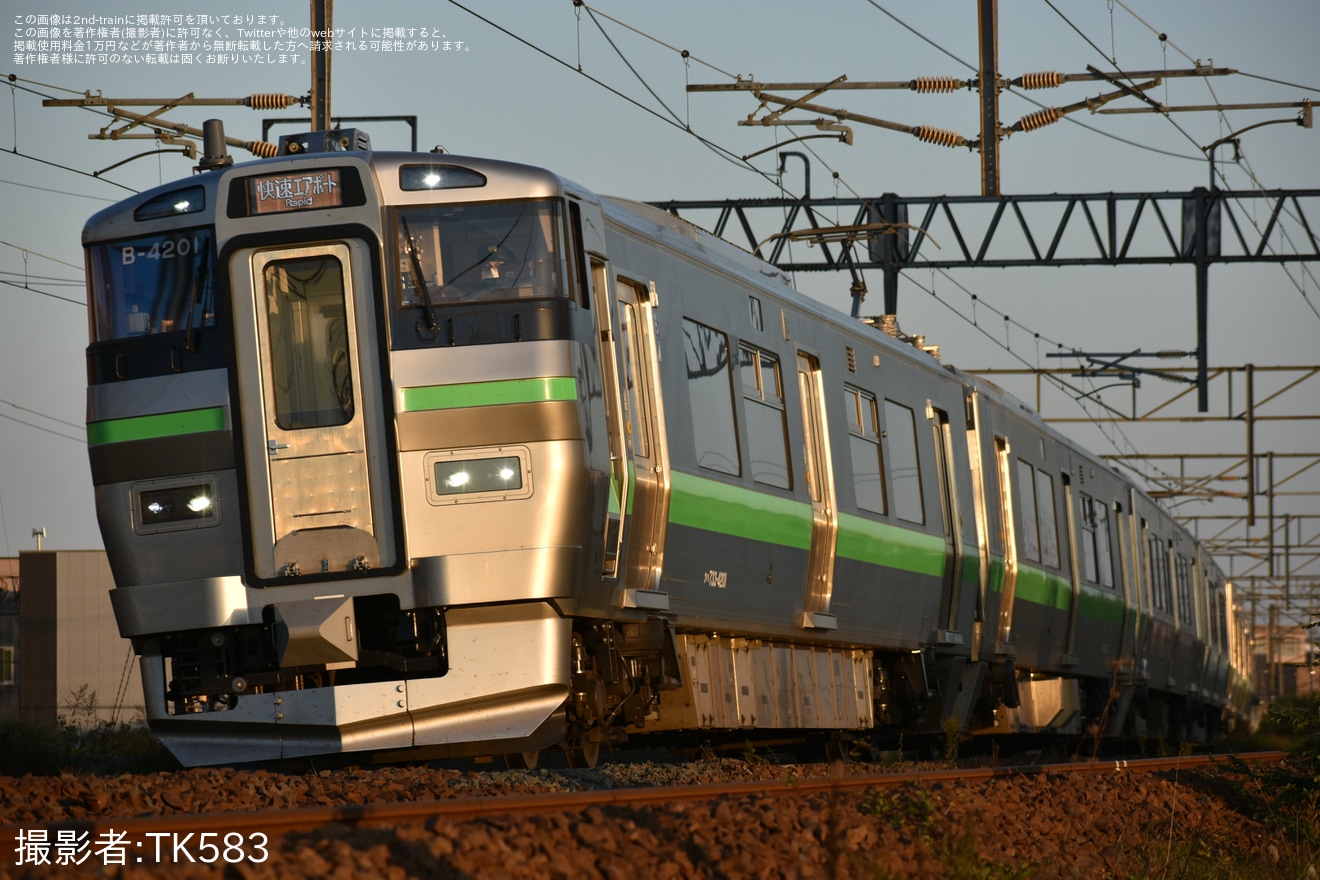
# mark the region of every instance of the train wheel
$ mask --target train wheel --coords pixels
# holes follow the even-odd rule
[[[852,761],[852,741],[836,735],[830,735],[824,743],[825,758],[828,763],[846,763]]]
[[[564,747],[566,762],[570,768],[587,769],[592,769],[596,767],[599,759],[600,751],[600,742],[593,740],[588,740],[584,738],[571,744],[566,743]]]
[[[507,769],[514,770],[529,770],[536,769],[539,761],[539,750],[533,750],[533,751],[503,754],[503,758]]]

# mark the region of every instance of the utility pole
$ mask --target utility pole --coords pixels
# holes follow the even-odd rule
[[[310,0],[310,17],[312,37],[310,102],[311,116],[311,130],[324,131],[331,129],[331,47],[333,40],[333,0]],[[318,42],[322,44],[322,50],[315,47]]]
[[[1000,138],[999,115],[999,82],[997,58],[997,0],[978,0],[978,19],[980,56],[979,63],[978,86],[981,104],[981,129],[980,146],[983,196],[998,196],[1000,192],[1000,172],[998,156],[998,149]]]

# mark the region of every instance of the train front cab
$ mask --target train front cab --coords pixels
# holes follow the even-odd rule
[[[606,521],[609,464],[600,387],[592,311],[581,306],[585,260],[569,266],[568,212],[560,182],[550,174],[496,162],[474,168],[415,156],[342,153],[249,165],[205,176],[204,211],[147,225],[177,250],[179,237],[156,229],[202,226],[209,255],[170,267],[167,299],[207,307],[201,371],[190,329],[172,362],[161,340],[93,338],[89,419],[99,511],[118,586],[112,594],[122,633],[139,645],[151,725],[185,763],[264,760],[354,750],[526,751],[560,740],[570,683],[570,615],[580,606],[608,606],[613,586],[601,585],[604,533],[587,525]],[[132,512],[167,490],[206,487],[210,515],[145,529]],[[159,459],[132,432],[202,404],[216,416]],[[90,235],[129,241],[104,248],[108,255],[146,252],[130,206],[89,226]],[[314,178],[335,197],[262,206],[262,199]],[[150,377],[136,369],[142,347],[166,351]]]

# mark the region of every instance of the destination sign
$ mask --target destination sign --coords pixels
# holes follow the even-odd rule
[[[339,169],[325,169],[319,171],[295,175],[254,177],[248,180],[250,213],[262,214],[323,208],[338,207],[343,205]]]

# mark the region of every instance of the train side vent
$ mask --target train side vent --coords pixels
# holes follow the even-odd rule
[[[848,372],[856,374],[857,370],[857,366],[855,350],[851,347],[845,347]]]
[[[781,327],[783,339],[787,341],[791,339],[789,320],[786,310],[781,309]]]

